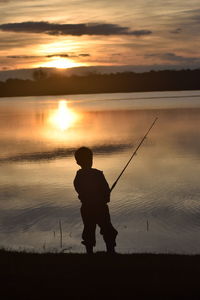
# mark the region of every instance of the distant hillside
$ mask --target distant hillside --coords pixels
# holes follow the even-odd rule
[[[121,72],[119,73],[126,72],[134,72],[141,73],[150,69],[146,68],[148,67],[142,66],[128,66],[124,65],[126,66],[91,66],[77,67],[61,69],[55,68],[44,68],[24,69],[8,70],[0,71],[0,81],[5,81],[9,79],[22,79],[24,80],[29,79],[33,80],[33,74],[39,70],[43,72],[48,76],[51,76],[57,74],[68,77],[73,75],[82,76],[86,75],[90,73],[101,74],[107,74]],[[156,66],[154,66],[155,71],[156,70]]]
[[[132,92],[134,92],[180,90],[200,90],[200,69],[194,70],[183,70],[177,71],[173,70],[155,71],[140,73],[129,72],[105,74],[101,74],[94,72],[87,72],[86,74],[78,75],[64,76],[62,72],[45,73],[43,69],[36,69],[33,74],[33,80],[27,79],[26,80],[20,79],[9,79],[4,82],[0,82],[0,97],[19,96],[59,95],[70,94],[101,93]]]
[[[134,72],[139,73],[148,72],[152,70],[158,71],[159,70],[180,70],[185,68],[179,65],[173,66],[175,65],[168,66],[170,65],[150,65],[144,66],[140,65],[136,66],[127,65],[115,66],[100,66],[96,65],[98,66],[92,66],[76,67],[63,69],[53,68],[37,68],[27,69],[5,70],[0,71],[0,81],[5,81],[8,79],[33,79],[33,75],[35,71],[41,70],[48,76],[50,76],[54,74],[61,74],[64,76],[74,76],[72,75],[83,76],[89,74],[89,73],[102,74],[120,73],[127,72]],[[188,69],[196,69],[193,65]]]

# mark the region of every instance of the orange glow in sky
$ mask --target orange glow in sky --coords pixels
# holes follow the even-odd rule
[[[85,65],[86,64],[76,62],[72,60],[66,58],[62,58],[54,57],[51,61],[41,64],[40,63],[40,67],[51,67],[63,69],[68,68],[76,67]]]
[[[152,70],[175,69],[200,69],[199,53],[200,41],[196,36],[200,29],[199,18],[199,0],[170,0],[166,1],[128,0],[121,1],[91,0],[84,1],[76,0],[56,0],[52,1],[42,0],[0,0],[0,71],[17,69],[24,74],[21,69],[45,67],[64,69],[82,66],[89,67],[89,72],[93,69],[97,72],[104,72],[103,66],[106,67],[105,71],[110,73],[126,71],[143,72]],[[106,68],[109,66],[114,68]]]

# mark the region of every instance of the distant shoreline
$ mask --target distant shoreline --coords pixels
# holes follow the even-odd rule
[[[196,70],[188,70],[174,71],[170,70],[162,71],[153,71],[142,73],[127,72],[111,74],[89,74],[82,76],[73,75],[69,77],[58,75],[47,76],[43,70],[36,72],[33,80],[9,79],[4,82],[0,82],[0,97],[40,96],[52,96],[67,95],[90,94],[115,93],[145,92],[178,91],[200,90],[200,69]]]
[[[18,296],[22,299],[62,299],[79,299],[150,299],[150,297],[160,297],[157,299],[179,299],[185,297],[191,299],[200,295],[199,277],[200,273],[200,255],[145,254],[119,254],[112,256],[102,253],[98,253],[91,256],[84,254],[52,254],[48,253],[44,254],[33,254],[12,252],[0,250],[0,258],[1,294],[8,297],[12,296],[15,300]]]

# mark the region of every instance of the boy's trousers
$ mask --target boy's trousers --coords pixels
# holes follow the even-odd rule
[[[84,226],[83,232],[82,235],[83,241],[81,242],[85,245],[90,246],[95,246],[96,242],[95,234],[96,226],[97,224],[100,228],[100,232],[103,236],[103,238],[105,242],[108,247],[112,247],[116,246],[116,244],[115,240],[118,233],[116,229],[112,226],[109,211],[108,205],[106,204],[96,205],[98,204],[82,204],[81,210],[81,214]]]

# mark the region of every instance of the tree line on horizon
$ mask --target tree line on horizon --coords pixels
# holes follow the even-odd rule
[[[75,94],[98,93],[134,92],[161,91],[190,90],[196,90],[200,89],[200,69],[192,70],[172,70],[152,71],[141,73],[129,72],[105,74],[89,73],[85,75],[73,75],[69,77],[58,74],[48,75],[41,69],[34,71],[32,80],[29,79],[25,80],[19,79],[8,79],[4,82],[0,82],[0,97],[19,96],[30,96],[53,95]]]

